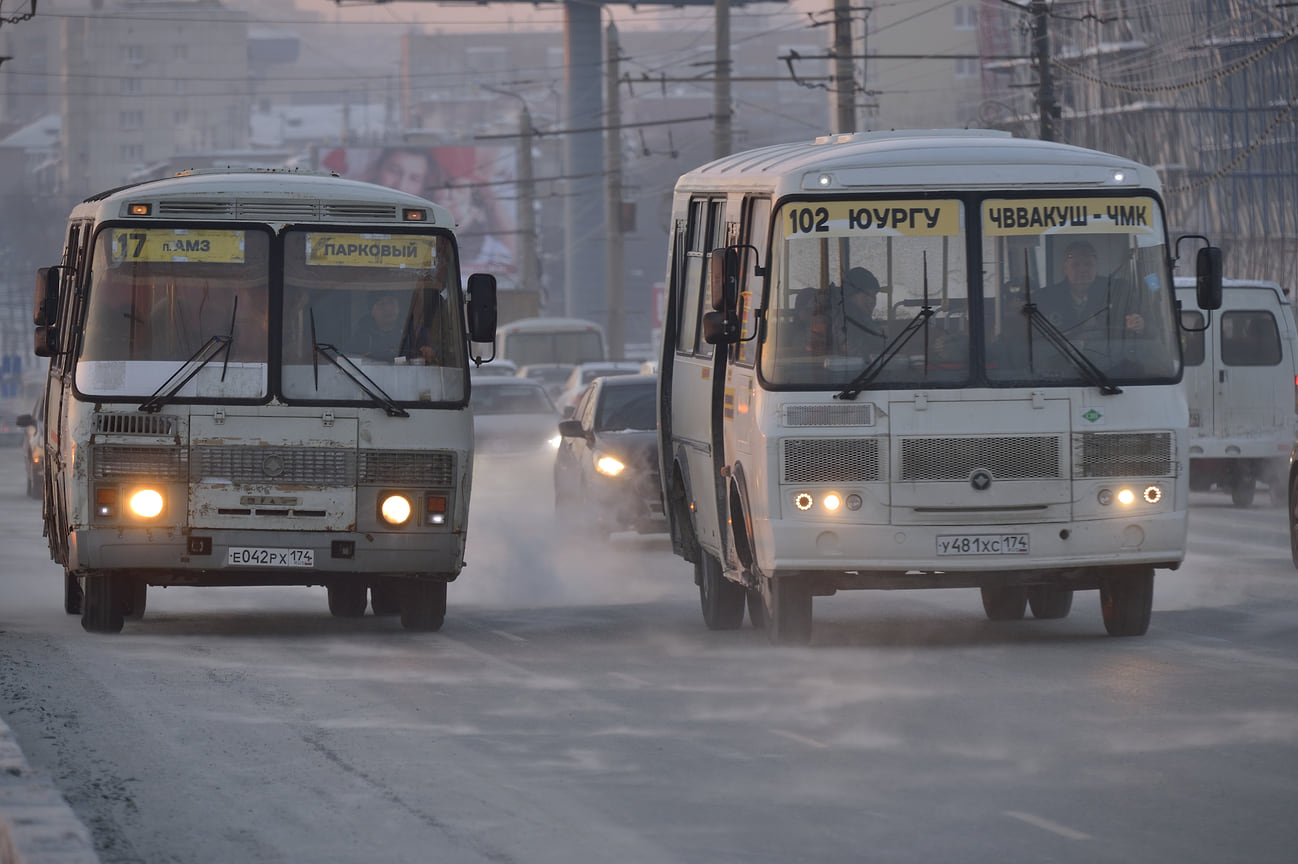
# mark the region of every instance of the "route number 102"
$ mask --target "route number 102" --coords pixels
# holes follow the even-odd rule
[[[812,208],[808,207],[800,208],[789,209],[790,229],[790,234],[821,232],[828,232],[829,214],[827,208],[823,207]]]

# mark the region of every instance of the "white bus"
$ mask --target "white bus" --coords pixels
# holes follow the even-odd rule
[[[324,585],[333,615],[398,614],[406,629],[436,630],[444,621],[447,585],[462,569],[473,459],[468,367],[469,339],[491,343],[495,325],[495,278],[475,273],[462,292],[452,214],[440,205],[383,187],[307,172],[210,169],[93,195],[71,211],[62,262],[37,274],[35,353],[50,359],[44,428],[44,523],[52,558],[65,569],[65,609],[92,632],[116,632],[143,613],[149,585]]]
[[[1155,568],[1176,569],[1185,554],[1187,414],[1169,249],[1158,180],[1152,169],[1109,154],[982,131],[931,131],[838,135],[718,159],[681,177],[675,190],[659,392],[661,475],[674,550],[693,564],[706,625],[715,630],[739,627],[745,613],[776,642],[806,642],[812,630],[812,598],[845,589],[980,588],[985,614],[993,620],[1064,617],[1077,590],[1098,589],[1106,628],[1112,635],[1141,635],[1149,624]],[[1092,310],[1066,320],[1065,256],[1093,268]],[[1200,309],[1220,303],[1220,250],[1204,245],[1197,253]]]
[[[567,317],[531,317],[510,322],[499,327],[497,335],[497,356],[512,361],[519,367],[542,364],[563,364],[571,366],[586,362],[606,360],[605,330],[598,323],[584,319]]]

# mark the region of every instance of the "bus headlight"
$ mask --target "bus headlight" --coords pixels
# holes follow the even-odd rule
[[[412,508],[409,498],[399,493],[388,493],[381,496],[379,509],[380,515],[384,521],[393,526],[401,526],[409,522],[412,512]]]
[[[841,497],[836,493],[831,492],[825,495],[822,501],[822,505],[827,511],[832,512],[838,510],[842,503]]]
[[[141,489],[131,494],[128,503],[131,512],[143,518],[150,519],[157,517],[163,510],[164,500],[162,494],[154,489]]]
[[[1161,488],[1156,485],[1151,485],[1145,488],[1143,495],[1144,500],[1150,504],[1157,504],[1161,499],[1163,494]]]
[[[1117,494],[1117,499],[1120,504],[1124,506],[1129,506],[1135,501],[1135,494],[1130,488],[1123,488]]]

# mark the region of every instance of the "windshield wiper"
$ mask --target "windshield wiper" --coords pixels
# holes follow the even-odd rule
[[[1028,321],[1028,357],[1029,369],[1034,372],[1033,365],[1033,344],[1031,336],[1034,329],[1039,330],[1063,356],[1071,362],[1091,385],[1096,386],[1103,395],[1114,395],[1122,392],[1121,388],[1113,384],[1099,367],[1088,357],[1056,326],[1039,309],[1031,299],[1030,279],[1025,274],[1025,303],[1021,311]],[[1098,312],[1086,321],[1101,314]]]
[[[923,272],[923,304],[919,312],[906,325],[861,372],[841,391],[834,395],[834,399],[852,400],[881,373],[883,369],[920,329],[925,329],[925,369],[928,363],[927,323],[937,310],[929,304],[926,250],[922,256]]]
[[[228,367],[230,351],[233,341],[234,330],[238,299],[235,295],[230,325],[227,334],[214,334],[143,403],[139,406],[139,410],[148,413],[157,413],[166,404],[220,352],[224,352],[224,356],[220,381],[224,382]]]
[[[409,417],[409,413],[402,408],[349,358],[334,345],[317,341],[313,307],[309,311],[313,355],[314,388],[319,389],[319,369],[318,360],[322,356],[336,367],[340,372],[385,409],[388,416],[399,417]]]

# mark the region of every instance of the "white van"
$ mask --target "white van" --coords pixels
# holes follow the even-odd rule
[[[1250,506],[1259,481],[1267,487],[1274,506],[1285,503],[1289,454],[1298,431],[1298,343],[1292,306],[1283,289],[1273,281],[1224,279],[1222,305],[1210,322],[1195,302],[1194,277],[1176,277],[1175,282],[1183,322],[1184,384],[1189,405],[1190,459],[1190,487],[1192,491],[1229,491],[1236,506]]]

